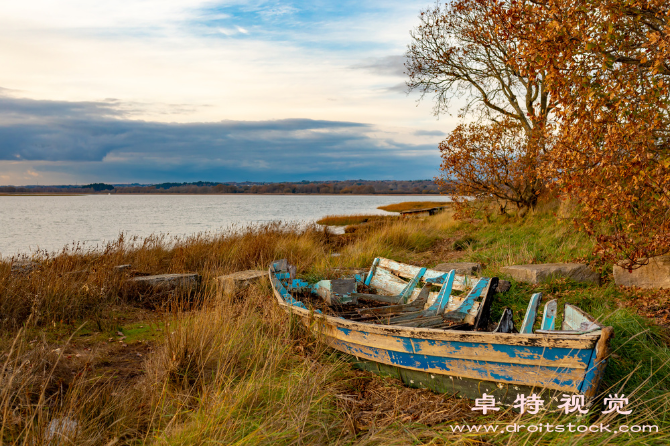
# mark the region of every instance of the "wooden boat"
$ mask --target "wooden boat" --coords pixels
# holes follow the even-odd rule
[[[518,394],[537,394],[550,403],[565,394],[583,394],[587,400],[595,396],[609,356],[609,341],[613,334],[612,327],[605,327],[575,306],[565,304],[560,331],[555,329],[558,318],[556,300],[546,302],[538,329],[533,329],[541,298],[540,292],[531,296],[522,325],[516,330],[510,309],[505,309],[498,324],[489,323],[489,313],[498,283],[498,278],[476,278],[417,267],[378,257],[367,274],[358,274],[351,278],[322,281],[313,285],[296,278],[296,270],[283,259],[270,264],[269,275],[275,296],[282,308],[299,318],[330,346],[355,357],[358,366],[371,371],[396,377],[409,385],[476,399],[487,393],[503,404],[513,404]]]

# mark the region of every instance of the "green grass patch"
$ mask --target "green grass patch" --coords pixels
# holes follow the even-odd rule
[[[129,343],[140,341],[155,341],[163,338],[165,334],[165,323],[161,321],[154,322],[148,321],[137,322],[120,326],[117,329],[112,335],[117,336],[117,332],[122,333],[125,337],[124,342]]]

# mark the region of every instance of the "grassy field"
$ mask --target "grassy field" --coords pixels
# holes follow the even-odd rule
[[[0,405],[2,412],[0,439],[7,444],[361,444],[365,445],[408,444],[589,444],[669,444],[670,382],[667,308],[670,297],[667,291],[644,292],[616,287],[611,280],[611,267],[592,257],[592,243],[554,215],[556,208],[549,205],[524,219],[496,217],[466,223],[453,221],[449,212],[425,218],[391,220],[364,226],[354,234],[334,235],[318,229],[275,224],[215,236],[200,234],[169,245],[165,238],[121,239],[97,253],[74,248],[55,255],[40,255],[33,259],[40,267],[29,273],[12,273],[10,262],[0,263]],[[265,269],[273,259],[288,258],[302,277],[311,280],[332,275],[335,268],[365,268],[377,255],[428,267],[444,261],[481,261],[485,274],[502,276],[499,269],[508,264],[571,261],[584,261],[603,274],[600,288],[558,280],[535,286],[512,281],[512,288],[495,302],[493,318],[510,306],[519,324],[531,293],[541,291],[545,298],[574,303],[615,328],[614,353],[601,388],[604,394],[623,393],[630,399],[630,416],[601,414],[599,405],[580,418],[556,414],[522,415],[506,410],[484,416],[472,411],[470,401],[403,386],[397,381],[353,369],[344,356],[325,347],[277,308],[267,278],[233,293],[217,288],[215,276],[246,269]],[[127,289],[126,279],[137,274],[196,272],[204,277],[198,289],[170,294],[143,294]],[[504,432],[512,424],[606,424],[613,431],[622,425],[658,425],[658,433]],[[498,425],[499,433],[454,432],[455,425]],[[114,272],[114,265],[132,264],[130,271]]]

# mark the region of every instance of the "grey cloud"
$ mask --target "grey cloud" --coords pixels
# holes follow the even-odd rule
[[[352,67],[355,69],[365,69],[373,72],[379,74],[393,76],[398,76],[405,77],[405,68],[404,64],[407,58],[403,55],[393,55],[380,58],[376,58],[366,62],[361,63]]]
[[[391,178],[406,179],[430,177],[440,161],[435,147],[431,145],[408,145],[374,139],[368,135],[372,127],[365,123],[303,119],[291,119],[260,121],[225,121],[209,123],[169,124],[126,119],[122,104],[117,101],[95,102],[68,102],[27,100],[0,96],[0,160],[39,161],[41,171],[86,174],[102,181],[189,181],[202,179],[235,181],[252,180],[278,181],[299,179],[348,178]]]
[[[417,136],[443,136],[447,134],[445,132],[434,130],[436,131],[422,130],[418,130],[413,133]]]
[[[398,93],[407,94],[409,93],[407,84],[403,82],[404,83],[399,83],[387,88],[386,90],[387,92]]]

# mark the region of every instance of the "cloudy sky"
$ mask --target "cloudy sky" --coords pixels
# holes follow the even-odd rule
[[[420,11],[433,3],[425,0],[292,1],[117,0],[109,3],[86,0],[23,0],[2,3],[0,14],[0,185],[151,182],[176,181],[288,181],[328,179],[421,179],[434,177],[439,166],[438,142],[456,125],[455,117],[433,117],[431,99],[417,104],[418,94],[405,94],[403,54]]]

